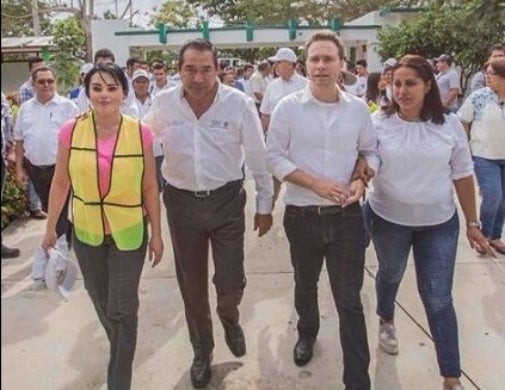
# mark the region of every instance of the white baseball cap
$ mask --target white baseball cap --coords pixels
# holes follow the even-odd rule
[[[81,66],[80,70],[80,74],[84,74],[85,75],[93,68],[94,64],[90,63],[85,63]]]
[[[150,80],[150,78],[148,74],[145,70],[141,69],[137,69],[133,74],[132,78],[132,82],[141,77],[143,77],[147,79],[148,80]]]
[[[395,67],[397,64],[397,60],[394,58],[388,58],[383,64],[383,68],[386,69]]]
[[[267,58],[269,59],[267,60],[274,62],[285,61],[293,63],[296,63],[297,59],[295,52],[292,49],[283,47],[285,48],[279,48],[275,56]]]

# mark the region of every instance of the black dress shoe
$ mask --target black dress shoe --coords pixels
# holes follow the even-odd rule
[[[211,366],[212,355],[208,356],[203,356],[195,357],[192,364],[190,372],[191,380],[192,384],[194,388],[202,388],[206,386],[211,378]]]
[[[293,351],[293,355],[294,363],[298,366],[304,366],[312,359],[313,355],[313,347],[315,342],[315,338],[305,337],[299,337],[299,338],[295,346]]]
[[[4,259],[10,258],[14,258],[19,256],[20,254],[20,250],[17,248],[10,248],[3,245],[2,244],[1,251],[1,258],[6,258]]]
[[[224,324],[225,338],[226,343],[230,350],[234,356],[239,357],[243,356],[246,352],[246,348],[245,337],[241,326],[237,323],[235,326],[231,326]]]

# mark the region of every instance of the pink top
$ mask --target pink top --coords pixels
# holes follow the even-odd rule
[[[100,195],[104,196],[109,186],[111,174],[111,167],[113,155],[113,151],[117,136],[113,136],[105,139],[98,138],[97,149],[98,155],[99,185]],[[75,123],[75,119],[72,120],[65,122],[61,127],[59,135],[59,141],[61,145],[70,150],[72,131]],[[153,136],[149,128],[145,125],[141,123],[142,141],[144,149],[152,145]]]

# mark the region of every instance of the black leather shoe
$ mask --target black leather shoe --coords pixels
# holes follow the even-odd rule
[[[212,355],[208,356],[194,357],[190,372],[191,380],[192,384],[194,388],[203,388],[207,385],[211,378],[211,367]]]
[[[299,337],[299,338],[295,346],[293,351],[293,355],[294,363],[298,366],[304,366],[312,359],[313,355],[313,347],[315,342],[315,338],[303,337]]]
[[[17,248],[10,248],[3,245],[2,244],[1,251],[1,258],[6,258],[4,259],[10,258],[14,258],[19,256],[20,254],[20,250]]]
[[[243,356],[246,352],[246,348],[245,337],[241,326],[237,323],[235,326],[224,325],[225,336],[225,340],[227,345],[234,356],[239,357]]]

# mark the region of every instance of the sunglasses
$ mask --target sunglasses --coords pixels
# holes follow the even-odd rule
[[[40,80],[36,80],[36,83],[40,85],[51,85],[55,83],[55,80],[53,79],[38,79]]]

